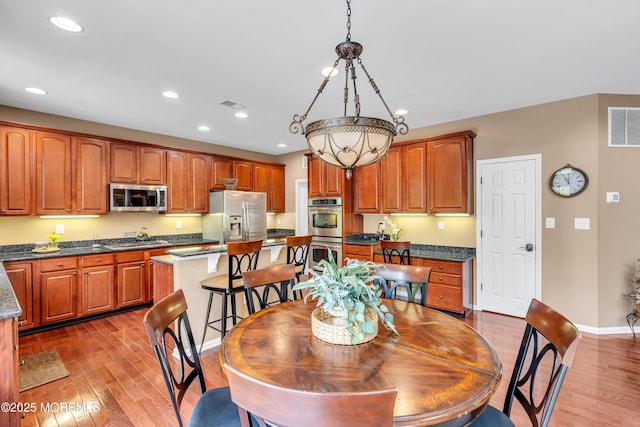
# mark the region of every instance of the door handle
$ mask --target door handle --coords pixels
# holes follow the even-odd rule
[[[530,243],[528,243],[524,246],[522,246],[517,249],[522,249],[526,251],[527,252],[533,252],[534,250],[534,245]]]

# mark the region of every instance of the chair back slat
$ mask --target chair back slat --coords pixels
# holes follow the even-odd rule
[[[394,263],[407,265],[411,264],[410,248],[412,244],[408,241],[400,241],[380,240],[380,243],[383,254],[384,262],[389,264]]]
[[[567,370],[572,364],[581,335],[573,323],[547,305],[533,298],[525,319],[527,323],[510,382],[508,388],[503,411],[509,417],[515,398],[521,404],[534,426],[546,427],[548,423]]]
[[[297,267],[296,272],[297,279],[301,274],[305,274],[310,244],[312,239],[312,235],[308,235],[304,236],[289,236],[286,238],[287,254],[287,264],[293,264]]]
[[[244,272],[243,277],[248,311],[251,314],[274,303],[283,302],[287,301],[289,289],[295,284],[296,272],[293,264],[280,264],[259,269]],[[277,296],[276,300],[270,297],[272,292]],[[254,297],[258,304],[257,308],[254,302]]]
[[[372,426],[389,427],[393,425],[393,413],[397,392],[397,388],[351,393],[323,393],[289,389],[257,381],[233,368],[224,364],[224,370],[229,382],[232,400],[240,407],[250,411],[253,416],[276,424],[289,426],[300,425],[307,427],[368,427]]]
[[[431,271],[431,267],[411,265],[391,264],[381,264],[375,271],[375,275],[383,279],[382,284],[384,290],[385,298],[402,299],[397,296],[397,289],[402,288],[406,290],[407,296],[407,301],[412,303],[416,302],[416,298],[420,291],[420,299],[419,303],[426,306],[426,300]]]
[[[227,250],[229,266],[228,274],[229,276],[229,289],[233,288],[233,282],[236,280],[242,279],[243,272],[248,271],[255,270],[259,259],[259,255],[262,248],[262,240],[256,240],[258,241],[238,242],[229,242],[227,245]]]

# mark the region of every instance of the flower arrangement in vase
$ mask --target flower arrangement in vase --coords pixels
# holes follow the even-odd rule
[[[52,248],[57,248],[58,246],[58,239],[61,237],[56,233],[54,232],[47,234],[47,238],[49,239],[49,247]]]

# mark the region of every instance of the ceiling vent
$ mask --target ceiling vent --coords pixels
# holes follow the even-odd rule
[[[609,137],[608,145],[614,147],[621,147],[625,146],[640,147],[640,108],[633,108],[609,107],[608,131]]]
[[[229,100],[226,100],[219,103],[222,105],[231,108],[235,110],[240,110],[246,108],[246,106],[237,103]]]

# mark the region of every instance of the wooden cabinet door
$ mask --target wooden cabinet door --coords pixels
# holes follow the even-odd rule
[[[308,198],[323,197],[322,172],[322,162],[310,156],[308,158]]]
[[[412,212],[427,213],[427,157],[426,152],[427,148],[426,143],[417,143],[404,146],[403,165],[404,182],[403,189],[403,212]]]
[[[221,180],[224,178],[230,178],[234,177],[233,163],[232,159],[217,157],[214,156],[213,160],[212,169],[212,189],[224,189],[225,187]]]
[[[253,185],[253,179],[252,174],[253,170],[253,166],[252,162],[241,161],[239,160],[234,160],[234,177],[238,178],[238,182],[237,191],[252,191]]]
[[[85,268],[82,271],[81,301],[82,315],[88,315],[112,310],[115,308],[114,287],[114,268],[111,264],[110,266],[104,266]]]
[[[138,171],[139,183],[146,185],[166,185],[166,151],[162,148],[144,147],[139,147],[139,160]]]
[[[9,279],[22,311],[22,315],[18,319],[20,329],[26,329],[34,326],[33,313],[33,287],[32,264],[27,262],[9,262],[4,265]]]
[[[75,169],[73,188],[75,189],[74,204],[74,212],[81,214],[107,214],[109,209],[108,200],[108,177],[107,173],[109,161],[108,142],[102,140],[83,138],[74,138],[73,143],[73,153],[72,157]]]
[[[253,169],[252,173],[253,181],[252,191],[257,192],[262,192],[269,193],[269,165],[257,163],[253,163]]]
[[[403,151],[402,147],[391,147],[388,151],[386,156],[380,161],[381,212],[385,213],[402,212],[403,206],[403,193],[404,189],[403,184],[404,180],[403,175]]]
[[[471,165],[472,159],[468,154],[468,150],[471,145],[466,137],[455,137],[438,141],[430,141],[428,147],[428,162],[429,202],[429,213],[471,213],[473,209],[473,203],[470,190],[471,186],[470,182],[472,169]]]
[[[380,164],[378,162],[370,165],[358,168],[354,172],[353,180],[354,190],[354,212],[362,214],[369,213],[380,213],[380,183],[379,176]]]
[[[41,323],[48,323],[71,319],[76,317],[78,313],[77,308],[77,270],[67,270],[43,273],[40,275],[41,317]]]
[[[269,188],[268,209],[270,212],[281,213],[285,212],[285,166],[270,166],[269,183]]]
[[[44,132],[36,132],[36,210],[37,214],[71,214],[71,138],[67,136]]]
[[[31,185],[32,145],[32,132],[24,129],[16,128],[0,127],[0,215],[30,215],[32,208]]]
[[[110,182],[119,183],[137,183],[138,158],[138,150],[136,146],[131,144],[111,143],[110,146]]]
[[[329,165],[321,161],[323,171],[324,179],[323,177],[324,185],[324,189],[323,193],[327,196],[342,196],[342,177],[344,173],[342,169]]]
[[[167,176],[168,198],[168,204],[167,213],[185,213],[189,211],[188,202],[187,174],[188,172],[188,153],[176,151],[169,151],[167,154]]]
[[[118,272],[117,303],[118,307],[124,307],[139,304],[146,302],[146,288],[145,265],[144,261],[133,262],[118,264],[117,268]]]
[[[189,178],[189,199],[190,212],[197,213],[208,213],[209,207],[209,191],[211,187],[211,155],[190,154],[190,158],[188,179]]]

